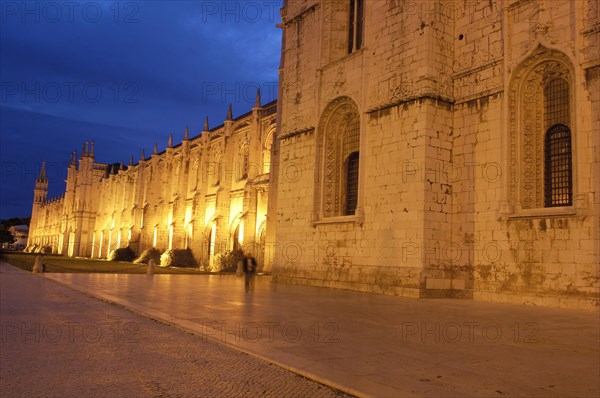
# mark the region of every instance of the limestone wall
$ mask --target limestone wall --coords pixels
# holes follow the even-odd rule
[[[600,249],[597,208],[598,174],[594,159],[598,146],[598,107],[592,105],[599,86],[592,80],[596,67],[588,68],[589,63],[598,65],[597,51],[589,48],[590,39],[581,34],[580,27],[591,24],[590,13],[595,13],[596,31],[598,22],[597,11],[590,10],[591,2],[508,2],[503,5],[502,19],[493,25],[497,27],[504,44],[491,53],[485,52],[485,41],[491,46],[498,36],[493,32],[487,38],[481,35],[486,29],[467,19],[457,20],[456,32],[464,32],[464,47],[474,37],[473,65],[458,73],[462,79],[475,74],[477,85],[470,96],[456,96],[454,110],[454,136],[452,161],[457,170],[463,170],[462,176],[453,182],[453,246],[460,251],[458,266],[473,267],[474,297],[480,299],[565,307],[592,309],[598,305]],[[552,49],[556,57],[564,57],[572,70],[573,79],[572,102],[574,118],[573,140],[574,206],[557,213],[558,208],[523,210],[511,192],[520,190],[513,188],[526,165],[518,162],[510,154],[511,142],[518,147],[510,122],[517,96],[510,91],[520,65],[529,62],[543,62],[545,49]]]
[[[284,31],[281,126],[278,138],[281,165],[277,181],[277,225],[274,273],[278,281],[423,297],[462,297],[589,309],[598,307],[600,250],[598,214],[599,159],[598,84],[598,5],[591,1],[550,2],[493,0],[488,2],[431,1],[427,2],[378,1],[365,3],[364,48],[348,53],[345,33],[348,3],[306,2],[284,14]],[[532,66],[562,64],[571,88],[573,164],[573,206],[529,209],[523,208],[523,181],[529,160],[522,155],[524,116],[519,111],[520,80]],[[329,106],[339,101],[352,101],[360,112],[360,175],[357,216],[325,218],[320,208],[323,198],[322,144]],[[542,176],[543,164],[536,165],[537,174]]]
[[[160,250],[190,248],[198,261],[209,269],[219,269],[218,256],[237,247],[252,252],[264,261],[264,239],[272,140],[275,124],[275,103],[270,103],[238,118],[225,120],[224,125],[203,131],[198,137],[189,137],[188,131],[182,143],[174,146],[171,137],[165,150],[148,158],[144,156],[139,162],[104,164],[95,162],[94,152],[85,152],[69,166],[65,197],[58,202],[49,204],[33,204],[37,216],[32,229],[32,242],[54,245],[56,252],[66,255],[105,258],[115,249],[128,246],[138,253],[153,246]],[[260,264],[267,269],[271,265],[264,262]]]

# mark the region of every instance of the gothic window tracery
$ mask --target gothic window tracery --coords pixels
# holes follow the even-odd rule
[[[358,175],[360,132],[360,117],[356,106],[353,101],[345,97],[336,100],[329,105],[323,114],[320,129],[320,155],[321,159],[320,178],[321,197],[320,201],[321,213],[323,217],[331,217],[355,214],[358,201]]]
[[[510,197],[517,210],[569,206],[573,205],[573,154],[572,150],[573,112],[572,100],[573,80],[567,57],[558,52],[541,48],[538,52],[528,59],[516,70],[510,89],[510,149]]]

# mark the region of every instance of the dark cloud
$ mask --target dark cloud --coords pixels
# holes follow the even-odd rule
[[[58,169],[67,162],[71,151],[78,150],[86,139],[95,139],[97,160],[103,162],[128,161],[131,154],[138,160],[142,147],[149,154],[155,142],[164,148],[169,133],[173,132],[176,141],[180,140],[187,124],[193,136],[198,135],[208,114],[212,127],[223,122],[228,102],[234,103],[234,115],[250,110],[258,86],[263,90],[263,103],[275,99],[280,50],[280,31],[276,27],[280,1],[226,1],[222,2],[194,1],[167,2],[159,1],[131,2],[17,2],[3,1],[0,5],[0,78],[1,82],[0,127],[0,149],[2,172],[0,176],[0,218],[30,214],[34,179],[43,159],[56,168],[56,178],[50,182],[50,193],[57,196],[64,188],[64,177]]]

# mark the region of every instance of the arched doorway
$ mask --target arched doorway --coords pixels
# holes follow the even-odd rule
[[[215,266],[214,262],[215,258],[214,254],[215,254],[216,228],[216,222],[212,220],[208,225],[205,231],[205,238],[204,240],[205,244],[203,250],[203,259],[205,267],[209,270],[214,270]]]
[[[233,239],[233,242],[232,251],[242,250],[242,245],[240,241],[240,227],[241,223],[238,223],[238,224],[234,231],[232,239]]]
[[[257,241],[258,245],[256,255],[258,266],[258,271],[263,271],[265,267],[266,254],[266,220],[260,224],[258,231],[258,239]]]
[[[75,234],[75,233],[72,229],[69,230],[68,239],[68,257],[73,257],[74,255]]]

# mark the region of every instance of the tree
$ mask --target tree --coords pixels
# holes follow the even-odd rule
[[[14,238],[12,234],[8,231],[8,229],[3,228],[1,229],[0,230],[0,243],[12,243],[14,242]]]
[[[24,218],[14,217],[13,218],[2,220],[0,220],[0,243],[12,243],[15,241],[13,235],[9,232],[9,228],[15,225],[29,225],[30,221],[29,217]]]

